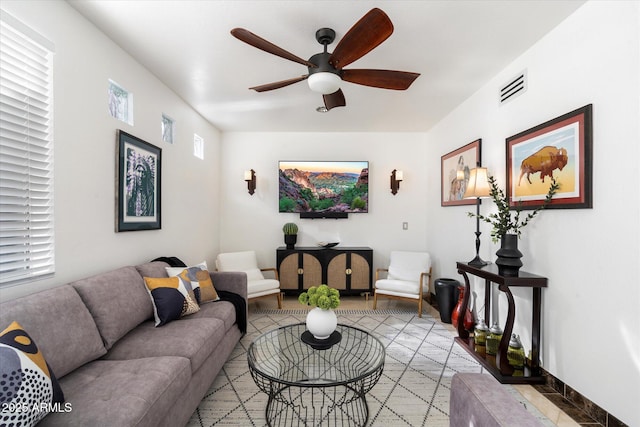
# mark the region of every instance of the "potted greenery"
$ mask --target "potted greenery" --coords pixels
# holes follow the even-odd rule
[[[323,283],[322,285],[310,287],[306,292],[303,292],[299,295],[298,300],[301,304],[320,308],[325,310],[336,309],[340,304],[340,295],[338,290],[330,287]]]
[[[501,241],[501,248],[496,252],[497,258],[496,263],[499,269],[499,274],[506,276],[517,276],[522,263],[521,258],[522,254],[517,248],[517,241],[521,234],[522,230],[542,209],[546,208],[560,187],[553,177],[548,191],[543,203],[525,216],[522,216],[522,201],[519,201],[513,209],[503,190],[499,188],[494,176],[488,176],[490,187],[490,195],[499,212],[486,216],[470,212],[468,216],[477,218],[493,226],[491,233],[493,242]]]
[[[339,291],[324,284],[310,287],[307,291],[300,294],[298,299],[301,304],[316,307],[307,314],[306,324],[307,328],[316,340],[327,340],[335,330],[337,325],[337,318],[334,311],[340,304],[340,298]]]
[[[284,240],[287,249],[294,249],[295,245],[297,241],[298,226],[294,223],[287,223],[283,225]]]

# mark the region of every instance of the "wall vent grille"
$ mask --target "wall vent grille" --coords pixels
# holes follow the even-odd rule
[[[526,92],[527,88],[527,74],[525,70],[512,79],[501,87],[499,95],[500,104],[503,104],[516,98]]]

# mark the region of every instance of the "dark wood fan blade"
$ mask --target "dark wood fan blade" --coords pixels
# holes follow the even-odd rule
[[[418,73],[400,71],[369,69],[350,69],[348,70],[342,70],[342,80],[362,85],[380,88],[398,90],[406,90],[420,74]]]
[[[235,28],[231,30],[231,34],[238,39],[252,46],[264,51],[291,61],[299,63],[308,67],[316,68],[318,66],[297,56],[256,35],[245,29],[241,28]]]
[[[346,101],[343,93],[340,88],[336,92],[327,95],[323,95],[324,104],[327,110],[331,110],[332,108],[337,107],[346,106]]]
[[[299,82],[304,80],[308,78],[308,75],[303,75],[303,76],[276,82],[266,84],[249,88],[249,89],[254,90],[258,92],[262,92],[277,89]]]
[[[345,35],[340,41],[333,52],[329,60],[330,64],[336,68],[341,69],[360,58],[379,45],[393,33],[393,24],[387,15],[380,9],[374,8],[362,17]]]

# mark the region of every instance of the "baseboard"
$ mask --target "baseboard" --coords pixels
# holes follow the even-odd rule
[[[542,374],[545,379],[545,386],[553,390],[572,405],[587,416],[603,426],[610,427],[628,427],[627,425],[605,410],[547,371],[542,368]],[[548,390],[543,390],[539,389],[538,391],[558,406],[558,403],[554,401]]]
[[[605,427],[629,427],[624,423],[592,401],[544,369],[541,369],[545,382],[543,386],[532,385],[542,394],[558,406],[558,402],[554,401],[549,390],[543,387],[551,388],[555,393],[559,394],[561,398],[565,400],[588,417]],[[432,306],[438,310],[434,294],[432,294]]]

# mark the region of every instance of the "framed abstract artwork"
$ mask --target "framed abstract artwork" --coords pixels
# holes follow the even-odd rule
[[[441,206],[476,205],[476,198],[463,199],[469,178],[470,170],[481,164],[481,139],[479,139],[448,153],[441,157]]]
[[[590,104],[510,137],[506,139],[507,195],[512,207],[521,202],[522,209],[534,209],[542,204],[548,191],[552,178],[556,180],[560,187],[547,208],[592,208],[592,105]]]
[[[161,229],[161,149],[121,130],[118,130],[117,137],[116,208],[116,232]]]

